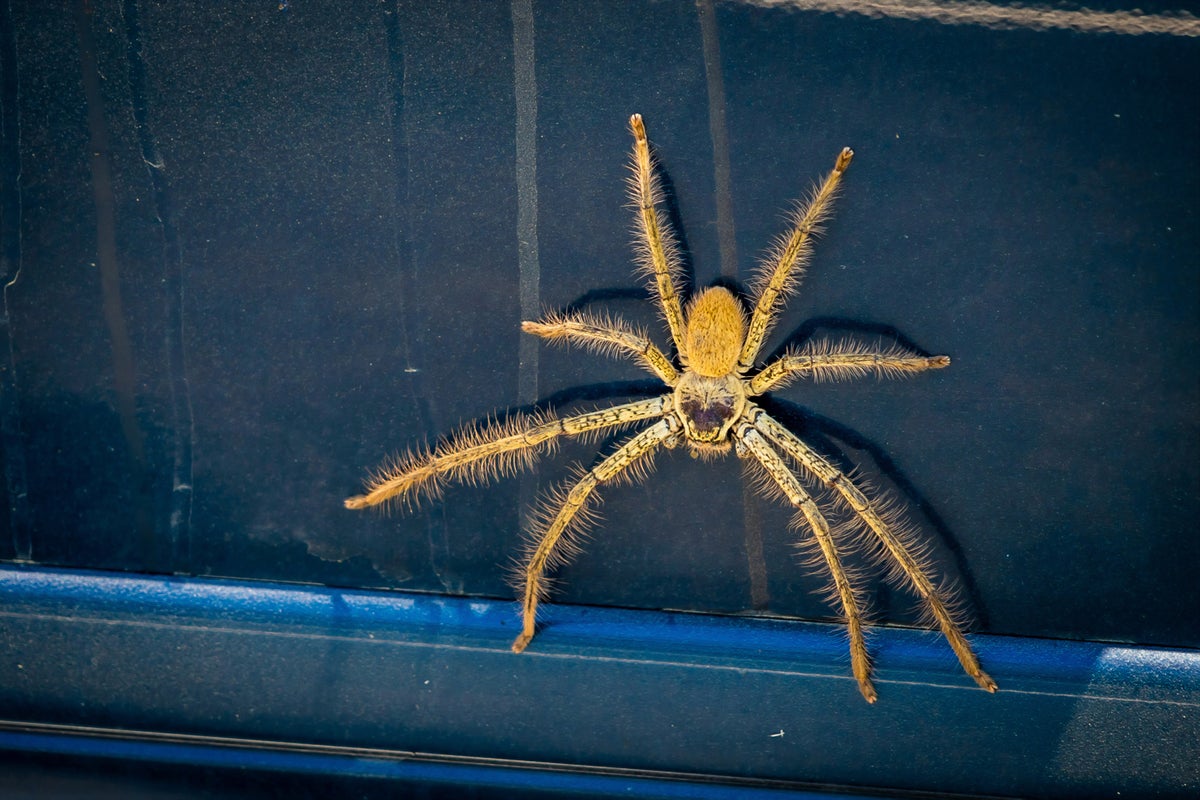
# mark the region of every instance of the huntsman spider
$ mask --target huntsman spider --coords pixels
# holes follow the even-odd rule
[[[901,376],[949,366],[947,356],[924,356],[898,346],[876,347],[830,342],[810,343],[757,368],[756,361],[787,295],[795,289],[853,152],[843,148],[831,172],[791,217],[791,229],[776,242],[751,285],[752,309],[721,285],[705,288],[684,304],[679,296],[685,283],[675,235],[657,209],[663,198],[640,114],[630,118],[634,144],[629,185],[636,212],[638,259],[666,322],[677,357],[672,359],[642,332],[620,320],[581,313],[552,313],[540,322],[522,322],[522,331],[544,338],[631,359],[661,380],[671,390],[661,396],[564,417],[544,413],[514,414],[502,423],[464,428],[431,447],[414,450],[385,465],[367,481],[365,493],[345,500],[346,508],[357,509],[438,494],[447,481],[481,481],[527,468],[562,437],[580,437],[647,422],[643,428],[541,502],[517,576],[522,599],[522,628],[511,649],[520,654],[534,638],[537,606],[547,595],[548,573],[579,552],[578,538],[600,485],[644,476],[657,449],[685,445],[693,455],[705,458],[733,451],[743,459],[765,493],[782,499],[798,510],[792,526],[812,535],[806,542],[815,564],[825,566],[831,579],[830,602],[841,607],[848,629],[852,672],[863,697],[872,704],[877,699],[864,634],[864,598],[843,558],[848,550],[859,546],[897,584],[913,590],[946,638],[966,673],[991,693],[997,684],[983,671],[953,612],[953,590],[933,583],[927,550],[891,506],[870,495],[828,459],[766,413],[751,399],[801,378],[830,379]],[[809,488],[828,496],[835,511],[848,521],[831,525]]]

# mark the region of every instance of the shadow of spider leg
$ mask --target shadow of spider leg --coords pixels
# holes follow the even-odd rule
[[[820,232],[822,223],[829,217],[843,175],[850,164],[854,154],[850,148],[843,148],[837,158],[834,168],[804,204],[791,215],[792,224],[789,233],[777,241],[768,260],[764,263],[751,286],[752,294],[756,299],[737,361],[739,373],[744,374],[753,368],[766,337],[776,321],[782,303],[795,289],[803,275],[812,251],[813,237]]]

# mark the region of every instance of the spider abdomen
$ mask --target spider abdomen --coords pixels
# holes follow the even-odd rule
[[[681,357],[687,367],[702,376],[716,378],[730,374],[735,369],[745,337],[746,324],[740,303],[728,289],[717,286],[708,288],[695,297],[689,305],[687,313],[685,344]]]

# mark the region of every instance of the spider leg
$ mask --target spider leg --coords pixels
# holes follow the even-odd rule
[[[774,266],[771,270],[765,263],[754,285],[757,300],[739,359],[739,368],[743,373],[753,366],[766,336],[774,320],[777,303],[796,285],[812,247],[812,237],[819,229],[820,223],[829,215],[832,201],[844,172],[851,162],[853,151],[845,147],[838,156],[834,168],[804,206],[793,216],[793,227],[789,233],[778,241],[772,260]]]
[[[644,332],[634,330],[621,320],[596,317],[582,313],[572,314],[552,313],[540,322],[522,321],[522,330],[551,341],[560,340],[577,343],[601,352],[632,356],[669,386],[674,386],[678,378],[678,372],[667,357],[648,339]]]
[[[658,179],[654,172],[645,129],[640,114],[634,114],[629,121],[635,140],[632,164],[632,174],[629,185],[632,198],[638,212],[637,220],[639,259],[642,268],[654,277],[653,285],[678,353],[684,353],[684,324],[679,291],[681,279],[679,258],[673,233],[665,220],[659,221],[656,208],[662,194]]]
[[[981,667],[961,629],[954,619],[940,590],[934,586],[927,573],[927,566],[923,561],[884,518],[881,512],[848,477],[794,434],[759,408],[752,406],[748,411],[753,427],[840,496],[873,533],[902,576],[924,601],[936,622],[951,646],[964,670],[981,687],[990,692],[996,692],[997,684]]]
[[[522,605],[523,630],[512,644],[512,650],[518,654],[525,649],[535,633],[536,612],[539,601],[546,593],[545,573],[548,567],[556,565],[569,554],[570,544],[562,549],[564,535],[573,521],[582,513],[586,514],[586,507],[596,487],[632,469],[631,477],[637,477],[639,468],[643,470],[649,465],[641,459],[651,454],[666,441],[678,435],[679,424],[673,416],[668,416],[630,439],[594,467],[586,471],[568,491],[554,500],[558,510],[547,508],[546,521],[532,541],[522,570],[524,586]]]
[[[756,396],[780,387],[799,377],[810,376],[817,380],[837,380],[860,377],[873,373],[879,378],[904,376],[927,370],[947,367],[951,360],[946,356],[922,356],[898,345],[882,349],[873,349],[849,343],[834,344],[827,341],[808,344],[800,351],[788,353],[767,365],[749,383],[749,395]]]
[[[855,590],[843,565],[829,525],[813,499],[780,456],[750,423],[743,423],[734,431],[739,443],[754,457],[792,505],[799,509],[813,534],[831,574],[836,592],[846,616],[850,639],[851,666],[862,696],[870,703],[875,703],[877,695],[870,677],[871,668],[863,631],[863,617]]]
[[[558,419],[541,415],[517,415],[503,423],[482,429],[470,425],[432,448],[409,453],[382,469],[368,480],[365,493],[345,499],[346,508],[358,509],[381,504],[394,499],[412,500],[424,494],[435,494],[447,478],[471,482],[483,481],[502,474],[512,474],[532,464],[539,450],[551,447],[559,436],[576,436],[662,416],[670,409],[671,394],[656,398],[643,400]]]

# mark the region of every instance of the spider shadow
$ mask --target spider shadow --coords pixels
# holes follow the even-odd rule
[[[665,209],[668,223],[672,232],[679,265],[678,274],[681,279],[678,289],[685,301],[694,293],[696,284],[693,255],[689,246],[674,184],[658,157],[656,147],[651,143],[650,147],[661,192],[661,199],[658,205]],[[655,296],[647,286],[634,287],[612,287],[586,291],[562,308],[565,313],[572,314],[580,312],[597,303],[615,300],[625,301],[629,300],[654,302]],[[734,291],[741,296],[740,288]]]
[[[678,262],[678,275],[680,282],[677,288],[684,303],[693,296],[697,288],[693,255],[688,240],[675,186],[654,142],[649,142],[654,174],[658,182],[660,199],[656,205],[665,211],[666,220],[672,233]],[[624,301],[649,301],[657,307],[654,293],[646,286],[634,287],[612,287],[587,291],[563,307],[564,313],[573,314],[583,311],[594,304],[615,300]],[[726,278],[720,278],[711,285],[724,285],[745,302],[748,297],[738,282]]]
[[[569,314],[575,314],[583,311],[594,304],[617,300],[652,301],[654,297],[646,287],[612,287],[587,291],[565,306],[563,312]]]
[[[927,497],[921,492],[880,445],[849,426],[770,393],[756,400],[765,410],[848,473],[853,472],[859,463],[847,456],[845,447],[867,454],[881,477],[904,502],[905,507],[915,509],[944,546],[977,624],[987,627],[986,613],[977,586],[971,574],[961,543]],[[923,356],[933,355],[894,326],[833,316],[811,317],[781,341],[760,363],[769,363],[813,340],[820,330],[842,332],[846,338],[888,340]],[[579,402],[658,396],[669,390],[657,380],[600,383],[569,388],[540,399],[537,403],[515,411],[549,411],[560,406],[568,407]],[[659,207],[665,209],[679,255],[680,294],[685,304],[697,291],[694,262],[674,185],[652,142],[650,147],[661,192]],[[595,304],[611,301],[648,301],[655,305],[655,293],[643,287],[613,287],[586,291],[563,308],[566,313],[577,313]],[[740,281],[722,275],[706,286],[723,286],[736,296],[746,309],[753,308],[754,299]],[[596,461],[617,442],[628,436],[627,432],[604,435]],[[890,604],[890,585],[882,581],[877,588],[882,604]]]
[[[952,561],[952,574],[958,577],[961,590],[966,595],[972,616],[979,627],[987,628],[986,612],[960,542],[928,497],[913,483],[882,446],[852,427],[793,402],[768,393],[755,401],[786,427],[828,458],[843,472],[852,473],[863,465],[863,459],[849,457],[847,449],[866,454],[880,478],[902,502],[902,506],[920,515],[922,529],[932,531]],[[544,396],[535,403],[509,409],[500,419],[516,414],[553,413],[586,403],[661,396],[670,390],[656,379],[609,382],[572,387]],[[602,436],[591,465],[599,461],[619,443],[631,435],[627,430]],[[864,324],[841,320],[840,328],[860,332],[886,333],[890,326]],[[892,586],[880,580],[875,589],[881,609],[894,606],[891,598]],[[805,341],[821,328],[830,327],[824,320],[815,320],[788,340]],[[904,345],[920,350],[904,337],[896,337]]]
[[[679,260],[679,275],[683,280],[678,288],[683,298],[691,297],[696,287],[693,255],[686,236],[686,229],[682,216],[674,183],[655,145],[651,142],[649,146],[655,173],[658,179],[661,196],[660,205],[665,208],[668,222],[674,234],[674,239]]]
[[[601,400],[614,400],[624,398],[644,398],[655,397],[669,393],[670,389],[660,381],[653,379],[631,381],[617,381],[573,387],[556,392],[539,399],[531,408],[541,411],[550,411],[561,406],[569,406],[582,402]]]
[[[766,357],[761,359],[762,363],[769,363],[796,349],[814,338],[818,331],[825,330],[841,332],[848,338],[860,339],[873,337],[877,340],[890,340],[907,350],[912,351],[922,356],[931,356],[935,354],[923,348],[895,327],[888,324],[863,322],[844,317],[824,316],[809,319],[791,333],[773,350]]]
[[[828,457],[832,458],[842,471],[854,470],[856,464],[835,441],[868,455],[881,476],[905,502],[905,507],[915,509],[933,531],[953,561],[954,574],[959,577],[960,588],[967,597],[972,616],[980,627],[987,628],[987,615],[976,583],[973,578],[962,544],[933,504],[914,484],[880,445],[849,426],[773,394],[767,394],[756,400],[762,407]],[[857,340],[863,339],[890,340],[903,348],[925,356],[933,355],[893,325],[867,322],[836,316],[810,317],[780,342],[760,363],[769,363],[813,340],[820,331],[841,332],[846,339]]]
[[[986,611],[960,541],[926,495],[913,483],[882,446],[850,426],[793,402],[767,393],[755,400],[764,410],[832,462],[844,473],[851,474],[862,467],[862,459],[849,458],[846,447],[867,455],[882,479],[895,495],[903,501],[902,508],[914,510],[924,522],[920,527],[932,530],[952,561],[953,575],[957,577],[960,589],[966,595],[971,616],[979,628],[987,628]],[[882,605],[890,605],[890,585],[881,581],[877,590],[881,594]],[[873,329],[885,326],[865,326]]]

